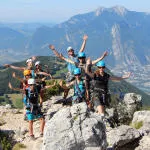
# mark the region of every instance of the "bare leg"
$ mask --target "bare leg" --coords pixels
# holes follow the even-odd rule
[[[64,99],[66,99],[68,95],[70,89],[65,89],[64,92]]]
[[[44,118],[40,118],[40,133],[43,134],[45,123],[45,119]]]
[[[98,114],[102,114],[103,116],[104,112],[104,106],[102,105],[98,105],[97,108]]]
[[[29,134],[32,135],[33,135],[33,120],[29,120]]]
[[[44,91],[45,90],[41,90],[40,93],[40,105],[44,104],[43,103]]]

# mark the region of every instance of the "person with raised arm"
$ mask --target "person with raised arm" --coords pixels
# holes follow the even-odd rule
[[[72,105],[78,103],[85,101],[86,101],[85,94],[86,91],[85,86],[85,79],[84,81],[81,77],[81,69],[79,68],[75,68],[74,71],[75,80],[74,80],[70,82],[65,85],[61,84],[64,82],[62,81],[58,84],[65,89],[66,89],[71,86],[73,85],[74,89],[74,96],[73,94],[71,101],[72,99]]]
[[[75,64],[71,63],[68,61],[67,60],[67,64],[68,72],[66,76],[66,82],[70,82],[74,80],[75,79],[74,76],[73,72],[76,67]],[[73,48],[69,46],[67,49],[68,56],[66,57],[69,59],[73,61],[74,62],[78,63],[78,58],[77,56],[79,55],[75,54],[75,53]],[[65,60],[63,59],[62,59],[61,54],[62,53],[60,53],[56,50],[54,45],[49,45],[49,47],[57,57],[61,59],[61,60]],[[83,37],[83,42],[79,51],[79,52],[83,52],[85,48],[87,39],[89,38],[87,37],[89,36],[85,35]],[[65,88],[64,95],[64,99],[66,99],[68,95],[68,93],[70,89],[70,88],[66,89]]]
[[[85,81],[86,91],[86,95],[87,103],[89,103],[90,99],[90,90],[89,92],[90,88],[90,79],[88,75],[87,75],[85,71],[86,69],[86,54],[83,52],[79,52],[78,55],[78,62],[75,62],[70,59],[64,57],[62,54],[60,55],[61,59],[65,60],[66,61],[75,65],[76,67],[81,68],[81,76]],[[91,71],[92,64],[93,65],[97,63],[97,62],[105,58],[108,54],[108,52],[106,51],[101,55],[103,56],[101,56],[95,60],[91,61],[91,65],[88,65],[88,69],[90,73]]]
[[[96,64],[97,68],[97,70],[93,73],[89,72],[88,66],[91,65],[91,61],[90,58],[88,58],[87,63],[86,69],[86,73],[91,77],[93,81],[92,82],[93,86],[92,84],[93,91],[92,96],[92,100],[94,104],[94,105],[96,108],[96,112],[102,116],[104,117],[105,107],[107,104],[108,85],[108,81],[111,80],[116,80],[121,81],[119,80],[127,79],[129,78],[131,74],[130,71],[127,75],[121,76],[123,77],[112,76],[105,72],[105,63],[104,61],[100,61]]]

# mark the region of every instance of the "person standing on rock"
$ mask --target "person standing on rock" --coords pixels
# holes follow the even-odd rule
[[[102,116],[104,116],[105,109],[104,111],[106,105],[110,105],[108,103],[108,81],[111,80],[121,80],[129,78],[131,73],[128,73],[128,74],[121,77],[113,76],[110,75],[104,71],[105,69],[105,62],[103,61],[99,61],[96,65],[98,69],[99,70],[97,70],[93,73],[89,72],[88,67],[90,64],[91,66],[91,62],[90,58],[88,58],[87,63],[86,72],[92,79],[92,91],[93,89],[92,97],[92,101],[94,104],[94,105],[96,108],[97,113],[101,115]]]
[[[85,79],[84,81],[81,77],[81,69],[79,68],[75,68],[74,71],[75,80],[69,83],[64,86],[63,87],[62,81],[59,83],[61,87],[65,88],[63,89],[67,88],[66,89],[71,86],[73,85],[74,89],[74,95],[72,97],[72,104],[79,103],[85,101],[86,101],[85,94],[86,90],[85,85]]]
[[[40,61],[36,61],[35,64],[35,70],[34,71],[35,75],[36,83],[38,90],[38,91],[40,94],[40,105],[42,106],[44,94],[44,90],[40,90],[43,89],[44,89],[45,85],[46,87],[46,82],[45,81],[46,77],[50,77],[52,80],[52,75],[49,73],[47,73],[42,70],[41,63]],[[42,75],[41,73],[42,71]]]
[[[87,104],[89,105],[90,108],[90,102],[89,104],[90,98],[90,76],[89,78],[88,73],[87,75],[85,71],[86,69],[86,54],[83,52],[79,52],[78,55],[78,62],[75,62],[70,59],[66,58],[61,54],[60,57],[67,62],[68,62],[75,65],[77,67],[81,69],[81,75],[82,79],[86,80],[85,81],[86,93]],[[109,52],[105,51],[102,56],[101,56],[95,60],[91,61],[91,65],[88,65],[88,69],[90,73],[91,71],[91,69],[92,65],[96,64],[96,63],[105,58],[108,54],[108,53]]]
[[[74,80],[75,79],[74,76],[73,72],[76,67],[75,64],[73,64],[69,62],[67,62],[68,74],[67,72],[66,79],[67,83],[68,83]],[[67,50],[68,55],[67,58],[71,60],[72,60],[72,61],[77,63],[78,61],[78,57],[77,57],[78,55],[74,53],[74,49],[72,47],[68,47]],[[59,52],[55,49],[54,45],[49,45],[49,47],[57,57],[61,59],[61,60],[65,60],[63,59],[62,58],[60,53],[57,53]],[[83,52],[85,48],[87,39],[89,38],[87,37],[89,36],[85,35],[83,37],[83,42],[81,47],[79,51],[79,52]],[[69,89],[70,88],[66,89],[65,88],[64,95],[64,99],[66,99],[68,95]]]
[[[32,78],[28,80],[29,89],[28,87],[25,92],[26,92],[27,104],[26,108],[26,112],[27,118],[29,122],[29,132],[30,138],[34,140],[35,138],[34,139],[33,128],[33,123],[34,119],[39,119],[40,121],[40,136],[43,136],[43,133],[45,124],[45,120],[42,111],[41,113],[41,109],[38,104],[38,92],[36,86],[35,79]]]

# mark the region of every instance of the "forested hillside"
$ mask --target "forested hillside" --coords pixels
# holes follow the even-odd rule
[[[63,79],[65,78],[65,74],[67,71],[66,67],[66,63],[65,62],[60,60],[55,57],[43,56],[39,57],[36,59],[39,60],[43,63],[42,64],[44,71],[47,71],[47,67],[48,65],[48,70],[54,77],[55,78]],[[150,96],[146,94],[142,91],[135,87],[129,83],[125,81],[120,81],[122,82],[110,82],[109,84],[111,94],[118,95],[122,95],[125,93],[131,92],[130,93],[134,92],[138,94],[142,95],[143,99],[143,103],[147,105],[147,104],[150,105],[150,100],[149,102]],[[8,86],[8,82],[11,82],[14,87],[19,87],[20,83],[19,81],[13,78],[12,77],[12,72],[14,72],[15,71],[18,76],[23,77],[23,76],[22,72],[18,71],[8,68],[1,68],[0,71],[0,93],[1,95],[11,93],[16,93],[16,92],[9,89]],[[19,66],[25,66],[25,61],[21,61],[23,62],[20,62],[12,64],[12,65]]]

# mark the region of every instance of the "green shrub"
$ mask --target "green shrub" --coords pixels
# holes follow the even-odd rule
[[[143,125],[143,121],[138,121],[140,122],[135,122],[131,124],[132,127],[136,129],[140,129]]]
[[[3,150],[11,150],[12,149],[12,145],[11,147],[12,143],[11,145],[12,139],[12,137],[11,137],[7,134],[3,132],[0,130],[0,145],[1,145]]]
[[[59,80],[48,80],[47,82],[46,80],[46,85],[53,85],[55,81],[56,83],[56,85],[51,88],[46,89],[44,93],[44,101],[45,101],[50,98],[51,98],[51,96],[57,95],[61,93],[63,91],[59,85],[58,82],[59,84]]]
[[[24,144],[18,143],[16,144],[15,144],[12,150],[20,150],[22,148],[26,148],[26,146]]]

